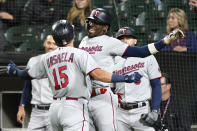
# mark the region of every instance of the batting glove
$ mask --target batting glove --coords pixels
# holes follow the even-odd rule
[[[180,38],[184,38],[184,34],[182,30],[178,29],[173,30],[169,35],[168,35],[163,38],[163,42],[167,45],[168,45],[174,41]]]
[[[159,115],[157,110],[153,110],[147,114],[142,114],[141,117],[140,122],[141,122],[146,125],[153,126],[157,120],[158,119],[158,115]]]
[[[10,62],[7,67],[7,72],[9,76],[16,76],[17,70],[19,69],[15,64],[14,62],[10,61]]]
[[[125,76],[125,82],[130,83],[134,83],[132,82],[136,83],[140,82],[142,76],[137,72],[134,72],[134,74],[128,75]]]

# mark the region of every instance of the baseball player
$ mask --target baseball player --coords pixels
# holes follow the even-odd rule
[[[52,131],[49,118],[49,109],[51,102],[52,104],[53,99],[51,87],[49,85],[48,77],[43,79],[39,79],[27,80],[25,81],[25,85],[23,89],[23,92],[21,98],[19,109],[17,115],[17,121],[22,124],[25,118],[25,109],[24,107],[25,105],[30,103],[30,99],[31,100],[32,108],[31,116],[30,117],[30,121],[28,126],[28,130],[31,131]],[[57,48],[57,46],[54,41],[52,35],[48,35],[43,45],[45,49],[46,54],[47,53]],[[27,65],[27,68],[32,68],[38,61],[42,55],[39,55],[31,58],[30,59]],[[31,98],[32,96],[32,100]]]
[[[139,83],[116,83],[115,86],[116,87],[114,92],[118,95],[119,101],[119,105],[117,109],[117,126],[119,131],[131,131],[131,129],[134,131],[154,131],[154,127],[150,127],[157,121],[158,115],[158,111],[160,107],[161,97],[161,85],[160,80],[161,74],[159,66],[154,56],[152,55],[145,58],[130,57],[126,58],[119,57],[115,59],[117,62],[114,67],[113,73],[120,74],[130,74],[134,72],[138,72],[144,76]],[[116,34],[116,38],[126,43],[131,46],[135,46],[137,42],[137,37],[135,32],[132,28],[128,27],[124,27],[119,29],[119,30]],[[152,106],[150,111],[149,99],[150,101],[152,97]]]
[[[148,44],[148,46],[138,47],[132,47],[114,38],[105,35],[107,31],[110,26],[111,19],[111,15],[105,10],[101,8],[97,8],[92,11],[89,17],[86,18],[87,29],[88,31],[88,36],[84,37],[79,46],[82,49],[88,52],[97,62],[102,69],[111,73],[114,65],[114,57],[117,56],[140,57],[144,57],[148,56],[157,52],[166,45],[170,44],[173,41],[183,35],[182,31],[178,30],[173,32],[162,40],[156,43]],[[110,84],[97,81],[98,80],[94,80],[90,83],[92,83],[92,96],[89,102],[88,107],[91,114],[96,127],[98,131],[116,131],[115,110],[115,105],[118,104],[113,102],[117,100],[115,100],[110,88]]]
[[[52,29],[52,35],[56,44],[60,47],[53,51],[43,55],[35,66],[26,70],[21,70],[13,63],[8,64],[7,70],[9,75],[16,76],[26,79],[39,78],[48,77],[50,84],[52,88],[53,96],[53,101],[51,105],[49,110],[50,114],[50,119],[53,131],[57,131],[61,130],[66,131],[89,131],[89,118],[87,105],[90,95],[89,88],[87,88],[86,77],[89,74],[93,79],[102,81],[103,82],[138,82],[142,76],[137,73],[128,76],[112,74],[100,69],[92,57],[86,52],[82,50],[73,47],[74,31],[73,26],[66,20],[60,20],[53,24]]]

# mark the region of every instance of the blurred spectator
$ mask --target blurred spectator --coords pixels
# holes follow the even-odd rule
[[[28,1],[25,6],[23,11],[22,22],[25,24],[30,25],[34,25],[42,27],[46,26],[50,26],[51,25],[56,21],[62,18],[62,13],[63,11],[59,0],[28,0]]]
[[[176,8],[172,8],[169,12],[167,18],[167,34],[168,34],[175,29],[180,28],[184,32],[185,36],[185,38],[182,38],[175,41],[169,46],[167,46],[162,50],[167,51],[186,52],[197,52],[197,42],[195,34],[191,31],[189,31],[189,28],[186,14],[185,13],[182,9]]]
[[[73,0],[73,4],[71,9],[69,11],[67,15],[67,20],[72,24],[75,26],[75,37],[76,35],[75,40],[76,41],[75,44],[76,44],[75,47],[78,47],[79,41],[81,41],[84,36],[85,36],[84,32],[82,32],[85,28],[84,29],[85,25],[85,18],[89,16],[92,10],[91,4],[91,0]]]
[[[191,116],[185,111],[188,111],[188,106],[184,102],[186,101],[182,101],[173,96],[175,95],[173,94],[171,94],[171,85],[172,87],[170,80],[169,75],[165,73],[162,73],[162,77],[160,78],[162,91],[162,102],[160,108],[160,115],[157,124],[155,124],[156,131],[165,131],[165,129],[168,129],[170,131],[190,131],[191,129],[191,121],[189,116]]]
[[[197,0],[189,0],[189,4],[192,9],[194,9],[194,10],[197,15]]]
[[[0,0],[0,50],[3,50],[7,43],[6,38],[5,40],[4,34],[7,30],[9,27],[17,25],[20,21],[20,9],[17,5],[15,0]]]
[[[77,32],[82,30],[82,29],[85,25],[85,18],[89,16],[92,10],[91,5],[91,1],[89,0],[73,0],[73,5],[71,9],[70,9],[68,14],[67,16],[67,20],[72,24],[75,26],[75,31],[77,31]]]
[[[157,5],[161,5],[161,0],[154,0],[155,4]]]

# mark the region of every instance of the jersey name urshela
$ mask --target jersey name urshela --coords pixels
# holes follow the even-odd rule
[[[47,63],[48,67],[49,68],[54,65],[59,63],[66,62],[73,62],[74,57],[74,53],[69,53],[65,52],[60,54],[59,54],[51,56],[51,57],[47,59]]]

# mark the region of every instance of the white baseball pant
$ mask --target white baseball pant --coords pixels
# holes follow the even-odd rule
[[[83,99],[73,100],[66,100],[66,98],[60,98],[62,99],[54,100],[50,107],[49,112],[50,110],[50,119],[53,130],[54,131],[89,131],[89,117],[87,105],[87,100]]]
[[[139,121],[142,114],[146,114],[151,111],[150,110],[149,103],[147,102],[146,101],[147,105],[142,107],[129,110],[121,109],[123,108],[118,107],[117,112],[117,123],[118,131],[131,131],[132,128],[133,130],[134,131],[155,131],[153,127],[149,127],[149,126],[143,124]]]
[[[36,108],[32,108],[31,116],[30,117],[30,121],[28,125],[28,131],[52,131],[52,128],[50,123],[49,114],[49,110],[41,110]]]
[[[116,109],[118,104],[117,101],[117,96],[114,95],[108,87],[108,90],[103,94],[101,94],[90,98],[92,99],[89,100],[88,107],[89,111],[91,114],[97,131],[117,131],[116,116]]]

